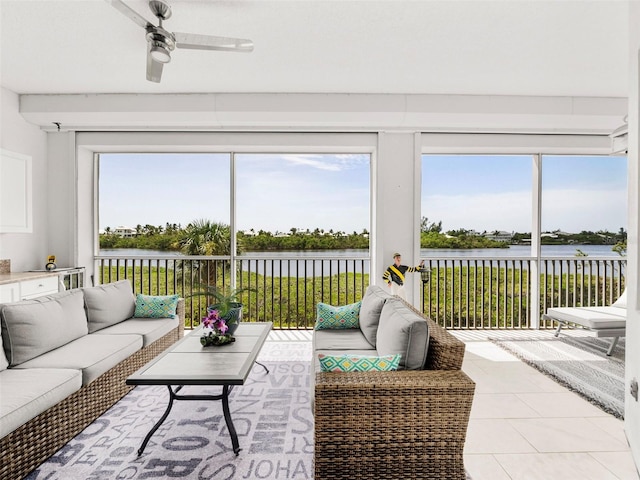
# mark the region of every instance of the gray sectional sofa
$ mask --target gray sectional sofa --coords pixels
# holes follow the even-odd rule
[[[379,286],[369,286],[360,306],[358,328],[313,331],[314,360],[312,369],[315,427],[314,480],[367,479],[376,480],[417,478],[438,480],[446,478],[464,480],[463,450],[475,386],[474,382],[461,370],[465,347],[463,343],[398,297],[392,296]],[[319,354],[334,356],[344,354],[372,356],[400,354],[400,368],[394,371],[321,372]]]
[[[175,317],[159,318],[134,318],[136,300],[129,280],[124,280],[100,286],[71,290],[30,300],[0,304],[2,347],[0,354],[0,479],[21,479],[76,435],[133,388],[126,385],[124,379],[183,336],[184,328],[184,301],[179,298]]]

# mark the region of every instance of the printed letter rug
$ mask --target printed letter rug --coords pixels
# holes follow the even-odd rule
[[[230,396],[230,410],[242,449],[237,457],[233,452],[220,401],[176,401],[168,417],[151,439],[142,455],[138,457],[137,452],[146,434],[162,415],[168,402],[168,392],[166,386],[138,386],[27,477],[31,480],[60,480],[175,479],[225,480],[238,479],[280,479],[293,480],[313,478],[313,417],[309,401],[310,363],[303,361],[290,362],[264,362],[271,371],[268,375],[260,365],[255,365],[245,385],[235,387]],[[203,387],[189,386],[182,389],[181,394],[219,394],[222,387]]]

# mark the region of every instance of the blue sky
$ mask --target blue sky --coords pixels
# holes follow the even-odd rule
[[[461,228],[472,229],[480,232],[497,230],[531,232],[532,204],[532,157],[527,155],[515,156],[461,156],[431,155],[423,157],[422,182],[422,213],[432,221],[441,221],[444,231]],[[617,232],[621,226],[626,229],[627,201],[627,163],[625,157],[596,156],[544,156],[542,164],[542,230],[560,230],[571,232],[606,230]]]
[[[369,174],[370,162],[368,154],[289,154],[285,155],[265,154],[240,154],[236,157],[237,207],[236,216],[239,230],[259,229],[288,232],[291,228],[328,230],[351,232],[369,229]],[[100,228],[152,224],[180,223],[183,227],[196,218],[229,223],[229,180],[230,170],[228,154],[144,154],[110,154],[100,156]]]
[[[238,228],[287,232],[293,227],[351,232],[369,229],[370,163],[368,154],[238,154],[236,158],[237,212]],[[229,184],[229,154],[106,154],[101,156],[99,205],[100,228],[122,226],[180,224],[184,226],[197,218],[230,223]],[[422,215],[433,221],[442,221],[444,230],[464,228],[480,231],[499,230],[529,232],[531,223],[532,164],[530,156],[468,156],[424,156],[422,178]],[[605,229],[615,231],[626,226],[626,157],[557,157],[547,156],[543,162],[543,230],[559,229],[570,232]]]

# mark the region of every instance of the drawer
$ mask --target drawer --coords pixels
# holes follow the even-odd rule
[[[48,294],[59,292],[58,281],[58,276],[51,276],[49,277],[44,277],[31,280],[22,281],[20,284],[20,295],[22,299],[35,297]]]

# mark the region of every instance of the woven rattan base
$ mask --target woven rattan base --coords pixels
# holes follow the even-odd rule
[[[465,348],[465,344],[408,304],[418,314],[424,317],[429,326],[429,346],[425,370],[381,372],[317,372],[315,379],[315,427],[314,480],[320,480],[465,480],[463,453],[475,384],[461,369]]]
[[[45,411],[0,440],[0,478],[4,480],[17,480],[23,478],[85,428],[126,394],[133,388],[125,384],[125,379],[182,337],[183,328],[177,328],[150,345],[140,350],[64,400]]]

